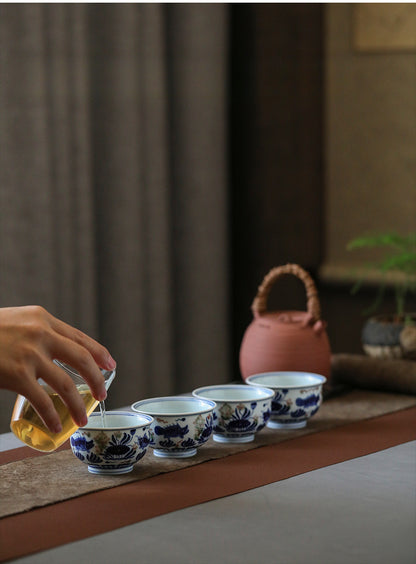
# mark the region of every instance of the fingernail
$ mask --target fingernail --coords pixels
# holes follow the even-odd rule
[[[106,368],[110,370],[114,370],[116,367],[116,361],[112,358],[113,357],[109,354],[106,360]]]
[[[88,418],[89,417],[85,416],[81,418],[80,419],[79,424],[80,422],[80,427],[84,427],[88,422]]]
[[[62,427],[61,423],[57,423],[53,425],[53,429],[52,429],[55,434],[57,434],[61,432],[62,431]]]
[[[97,395],[97,399],[100,401],[104,401],[107,397],[107,392],[105,388],[104,387],[104,391],[102,391]]]

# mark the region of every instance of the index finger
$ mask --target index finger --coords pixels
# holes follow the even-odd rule
[[[88,350],[84,347],[66,337],[56,334],[53,339],[47,342],[49,354],[54,358],[69,366],[61,366],[75,381],[78,380],[79,376],[87,382],[95,398],[100,401],[106,399],[106,386],[105,384],[106,374],[109,378],[115,371],[109,371],[101,370]]]
[[[98,366],[106,370],[114,370],[116,367],[116,363],[107,349],[102,345],[88,335],[64,322],[52,316],[51,317],[50,322],[51,328],[61,335],[71,340],[85,348],[91,354]]]

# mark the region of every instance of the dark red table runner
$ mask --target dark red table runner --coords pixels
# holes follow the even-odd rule
[[[278,444],[259,448],[143,480],[86,495],[63,502],[4,518],[0,522],[0,560],[4,561],[85,538],[167,513],[211,500],[241,492],[303,473],[381,450],[416,439],[416,407],[408,409],[289,440]]]

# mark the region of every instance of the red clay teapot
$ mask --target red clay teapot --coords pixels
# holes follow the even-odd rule
[[[252,304],[253,320],[246,330],[240,348],[240,366],[241,374],[244,380],[250,375],[264,372],[277,371],[300,371],[317,373],[329,378],[330,374],[331,354],[330,346],[326,330],[326,324],[321,318],[320,304],[315,284],[309,274],[297,264],[287,264],[272,269],[265,277]],[[307,311],[280,311],[268,312],[267,307],[267,301],[271,288],[278,279],[285,275],[293,275],[299,278],[305,285],[307,301]]]

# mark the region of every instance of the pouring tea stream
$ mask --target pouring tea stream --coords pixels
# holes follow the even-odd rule
[[[68,439],[79,426],[74,422],[66,405],[58,394],[42,380],[38,380],[52,399],[54,406],[60,417],[63,430],[59,433],[52,433],[47,427],[30,402],[23,395],[18,395],[14,406],[10,426],[13,433],[24,443],[34,449],[46,452],[54,451]],[[93,396],[88,385],[78,372],[69,366],[56,360],[54,362],[72,378],[85,405],[86,411],[88,416],[92,413],[99,403]],[[106,390],[108,390],[115,376],[115,370],[109,371],[102,369],[101,371],[104,377]],[[105,409],[103,417],[105,417]]]

